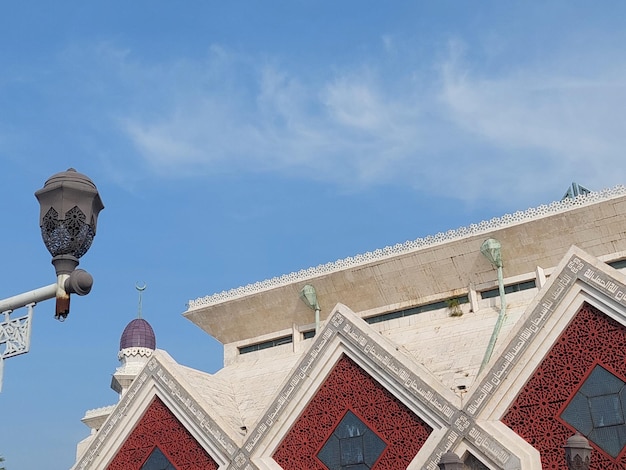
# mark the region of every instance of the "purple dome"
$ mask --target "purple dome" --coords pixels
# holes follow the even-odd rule
[[[148,348],[154,350],[156,349],[156,341],[154,331],[148,322],[142,318],[138,318],[133,320],[127,325],[122,334],[120,342],[120,350],[128,348],[141,347]]]

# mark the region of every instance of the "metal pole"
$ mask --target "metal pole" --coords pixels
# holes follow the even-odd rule
[[[0,300],[0,312],[10,311],[43,301],[56,297],[58,285],[59,284],[55,283],[47,286],[43,287],[2,300]]]
[[[486,351],[478,373],[480,374],[487,364],[489,362],[496,344],[500,330],[504,321],[506,314],[506,304],[504,287],[503,276],[503,270],[502,266],[497,266],[497,273],[501,306],[500,307],[500,312]]]

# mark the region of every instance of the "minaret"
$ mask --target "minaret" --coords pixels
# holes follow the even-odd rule
[[[120,349],[118,353],[118,358],[121,364],[113,375],[111,386],[112,389],[119,393],[121,398],[128,389],[137,375],[143,368],[153,353],[156,348],[156,341],[154,331],[148,322],[142,318],[142,295],[146,287],[145,283],[143,286],[135,286],[139,294],[138,316],[127,325],[122,334],[120,341]]]

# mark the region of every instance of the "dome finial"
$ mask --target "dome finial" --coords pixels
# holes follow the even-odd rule
[[[147,285],[144,281],[143,286],[140,286],[138,282],[137,284],[136,282],[135,287],[139,294],[138,307],[138,314],[137,318],[142,318],[142,298],[143,292],[147,287]]]

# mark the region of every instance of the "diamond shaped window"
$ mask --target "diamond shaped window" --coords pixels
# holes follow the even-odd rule
[[[626,383],[621,379],[602,367],[598,365],[593,370],[589,376],[581,386],[560,416],[565,421],[614,458],[618,456],[626,444]]]
[[[173,465],[162,452],[158,447],[155,447],[150,455],[141,468],[141,470],[177,470]]]
[[[318,459],[330,470],[370,470],[388,446],[385,442],[353,413],[349,410],[344,416],[317,455]]]

